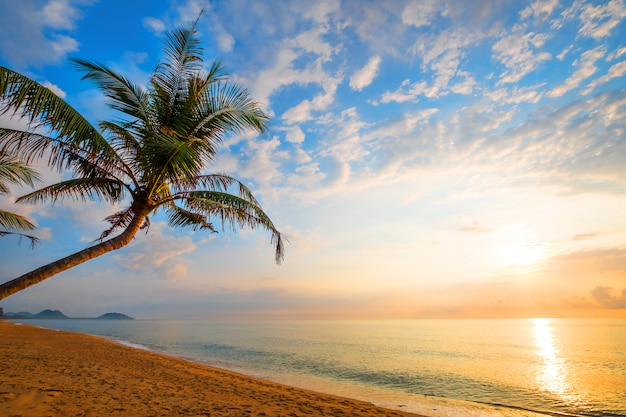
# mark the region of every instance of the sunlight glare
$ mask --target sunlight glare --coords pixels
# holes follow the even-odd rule
[[[539,246],[532,246],[516,244],[501,246],[499,252],[500,257],[508,263],[511,264],[523,266],[533,264],[543,259],[545,255],[543,248]]]

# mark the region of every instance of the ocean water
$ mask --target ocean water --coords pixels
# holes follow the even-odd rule
[[[626,416],[626,319],[531,319],[469,320],[261,321],[161,320],[108,321],[104,320],[24,320],[29,324],[102,336],[127,344],[295,386],[368,401],[381,406],[437,417],[450,416],[526,416],[549,415],[584,416]]]

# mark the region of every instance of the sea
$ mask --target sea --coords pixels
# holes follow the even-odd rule
[[[513,417],[570,416],[626,416],[626,319],[525,319],[347,320],[116,320],[79,319],[73,320],[21,320],[24,324],[97,335],[136,348],[149,350],[293,386],[367,401],[383,407],[436,417],[451,416],[509,416]]]

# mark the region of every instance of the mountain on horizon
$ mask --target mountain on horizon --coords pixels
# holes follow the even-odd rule
[[[131,317],[121,313],[114,312],[112,313],[106,313],[98,317],[97,318],[97,319],[116,320],[135,320]]]
[[[46,309],[36,314],[28,312],[20,312],[16,313],[10,312],[5,312],[3,318],[8,319],[87,319],[85,318],[80,318],[68,317],[59,310]],[[133,318],[125,314],[113,312],[114,313],[106,313],[92,319],[111,320],[134,320]]]
[[[33,319],[68,319],[69,317],[65,315],[59,310],[54,310],[46,309],[32,316]]]

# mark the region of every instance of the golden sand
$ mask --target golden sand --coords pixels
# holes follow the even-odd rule
[[[0,321],[0,417],[84,416],[102,417],[111,416],[288,416],[292,417],[317,416],[416,416],[413,414],[380,408],[366,402],[303,390],[260,379],[114,343],[97,337],[68,332],[44,329]]]

